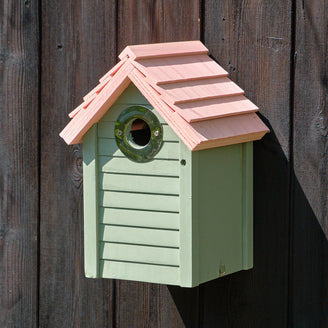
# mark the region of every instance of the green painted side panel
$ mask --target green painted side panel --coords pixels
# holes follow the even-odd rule
[[[179,249],[175,248],[171,248],[157,247],[137,245],[123,244],[119,244],[103,242],[101,243],[100,252],[102,254],[102,258],[108,260],[115,260],[131,262],[135,262],[149,264],[169,265],[174,266],[179,266]]]
[[[83,172],[84,178],[83,183],[84,205],[84,250],[85,272],[86,277],[95,278],[99,277],[98,260],[99,260],[98,243],[98,191],[97,146],[97,125],[94,125],[83,138]]]
[[[243,210],[243,269],[249,269],[253,267],[253,144],[254,143],[251,142],[243,144]]]
[[[241,144],[199,151],[193,154],[193,164],[198,166],[198,170],[193,170],[194,198],[194,205],[198,207],[197,212],[193,213],[193,220],[199,220],[198,228],[199,234],[199,283],[214,279],[220,276],[238,271],[243,269],[243,201],[244,176],[246,173],[243,168],[244,160],[244,146]]]
[[[154,229],[143,228],[135,227],[117,226],[111,225],[100,225],[100,230],[99,235],[102,241],[111,242],[117,242],[131,244],[147,245],[156,246],[179,247],[179,232],[174,230]]]
[[[171,266],[163,266],[146,264],[125,262],[106,261],[102,260],[100,264],[100,271],[102,277],[108,277],[116,279],[120,279],[137,281],[141,281],[155,283],[159,283],[171,285],[179,285],[179,268]]]
[[[163,229],[172,229],[179,230],[179,214],[177,213],[156,212],[150,211],[134,210],[126,209],[104,208],[100,208],[100,213],[99,215],[102,223],[109,224],[142,227],[156,228]]]

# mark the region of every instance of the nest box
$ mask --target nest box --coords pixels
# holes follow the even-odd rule
[[[83,143],[84,207],[84,233],[85,275],[91,278],[114,278],[192,287],[221,276],[252,267],[253,263],[253,141],[262,138],[268,129],[255,113],[259,108],[244,96],[244,91],[228,78],[228,73],[207,55],[209,50],[199,41],[129,46],[119,56],[120,62],[100,79],[100,84],[84,97],[84,102],[69,115],[72,119],[60,134],[67,144]]]

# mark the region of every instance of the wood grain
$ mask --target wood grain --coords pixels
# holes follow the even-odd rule
[[[293,141],[294,151],[293,155],[295,175],[294,180],[294,220],[293,224],[291,256],[292,274],[291,299],[293,303],[291,318],[291,324],[295,327],[328,327],[328,199],[327,192],[328,178],[327,133],[328,115],[327,111],[328,103],[328,70],[327,66],[328,50],[328,1],[305,1],[296,1],[296,17],[295,72],[295,79]]]
[[[38,206],[39,178],[38,174],[39,166],[38,134],[39,130],[39,103],[38,94],[39,68],[38,1],[25,1],[1,1],[0,6],[0,100],[1,104],[0,135],[0,283],[0,327],[37,327],[38,295],[37,285],[38,251]]]
[[[286,327],[287,318],[288,274],[289,180],[288,162],[289,152],[289,69],[291,22],[291,1],[277,1],[265,2],[260,0],[254,1],[221,1],[205,0],[204,40],[212,55],[229,73],[229,77],[245,91],[245,95],[260,108],[260,112],[271,125],[272,132],[254,146],[254,270],[239,273],[205,284],[201,291],[203,298],[203,327],[227,327]]]
[[[327,191],[327,113],[327,0],[248,1],[242,0],[150,1],[115,0],[42,1],[42,11],[35,0],[6,1],[0,3],[0,100],[1,104],[0,143],[0,327],[5,327],[173,327],[247,327],[328,327],[328,300]],[[201,29],[203,40],[213,56],[260,109],[266,123],[271,124],[272,132],[254,146],[254,168],[255,250],[254,269],[215,280],[199,288],[190,289],[137,282],[85,279],[83,275],[82,167],[81,146],[67,147],[57,135],[70,119],[66,115],[82,101],[82,97],[98,84],[98,79],[117,62],[117,54],[129,44],[199,39]],[[138,217],[140,225],[153,222],[154,227],[175,229],[178,225],[173,214],[166,226],[148,216]],[[295,33],[295,64],[289,61]],[[40,257],[38,262],[38,221],[40,225]],[[296,8],[296,19],[292,27],[292,2]],[[130,225],[132,213],[124,218],[124,224]],[[108,220],[105,211],[104,224],[118,224]],[[293,110],[291,114],[290,96],[293,92]],[[200,18],[200,7],[206,10]],[[289,221],[292,216],[293,221],[289,232]],[[40,55],[42,68],[39,73]],[[42,213],[39,219],[38,205]],[[39,37],[39,22],[42,32]]]
[[[40,327],[114,327],[113,283],[109,280],[94,280],[84,278],[83,257],[82,167],[82,154],[80,145],[69,147],[59,138],[58,134],[69,120],[67,114],[81,102],[83,96],[98,83],[98,79],[116,63],[116,51],[115,42],[116,34],[115,19],[115,1],[47,1],[42,2],[42,100],[41,157],[41,206],[40,293]]]
[[[186,0],[178,1],[173,0],[143,1],[121,0],[118,7],[118,51],[121,52],[128,44],[142,44],[156,42],[167,42],[199,39],[200,31],[198,22],[200,7],[199,1],[190,1]],[[161,328],[194,327],[198,327],[198,289],[186,292],[182,289],[174,289],[174,299],[165,285],[146,284],[121,281],[117,283],[117,326],[122,327],[144,327]],[[183,309],[184,316],[179,313],[179,307]]]

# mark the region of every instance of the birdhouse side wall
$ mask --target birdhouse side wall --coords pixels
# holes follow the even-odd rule
[[[250,269],[253,265],[253,185],[252,142],[192,152],[193,166],[192,185],[193,195],[193,227],[198,232],[197,243],[193,246],[199,249],[192,252],[198,257],[193,260],[194,275],[193,280],[195,285],[244,269]]]
[[[135,87],[131,84],[93,129],[96,137],[96,142],[86,143],[92,145],[95,158],[94,164],[90,171],[96,170],[95,176],[97,192],[97,199],[91,198],[92,202],[97,202],[97,207],[93,204],[86,205],[85,213],[89,213],[91,217],[85,217],[85,227],[93,226],[96,230],[96,235],[91,238],[86,231],[85,247],[91,247],[96,255],[97,260],[90,258],[92,254],[86,253],[86,262],[93,266],[98,263],[95,271],[99,277],[143,281],[170,284],[180,284],[180,261],[179,222],[180,201],[179,166],[179,140],[177,136],[159,115],[154,111],[161,123],[164,131],[163,144],[161,149],[152,161],[144,163],[137,163],[127,158],[119,149],[115,141],[114,130],[115,123],[119,115],[129,106],[144,105],[152,109],[148,102]],[[93,245],[97,238],[99,247],[96,251]],[[88,145],[85,150],[86,158],[90,157]],[[91,187],[89,183],[85,189],[85,195],[91,194],[86,189]],[[85,203],[91,203],[85,196]],[[93,180],[85,176],[86,181]],[[91,271],[86,269],[86,274]]]

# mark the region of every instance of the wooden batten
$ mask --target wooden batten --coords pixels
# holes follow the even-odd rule
[[[208,54],[208,49],[199,41],[188,41],[186,42],[173,42],[162,44],[160,43],[139,45],[131,46],[127,46],[119,56],[121,60],[127,56],[132,59],[136,60],[141,59],[154,58],[184,55],[191,55]]]

